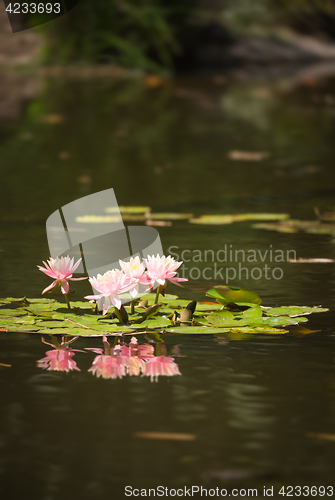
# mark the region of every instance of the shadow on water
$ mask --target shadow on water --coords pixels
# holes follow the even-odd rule
[[[277,493],[283,484],[332,485],[335,448],[329,437],[335,434],[335,397],[333,312],[310,319],[311,334],[276,336],[250,336],[240,341],[226,336],[167,336],[161,348],[139,337],[141,356],[128,345],[114,356],[101,339],[78,339],[71,346],[51,341],[46,354],[39,335],[1,333],[0,362],[11,366],[0,366],[0,382],[2,398],[0,437],[0,481],[13,498],[27,498],[26,492],[41,499],[102,498],[127,486],[142,487],[195,485],[258,488],[274,486]],[[39,296],[46,282],[35,266],[48,257],[44,220],[64,203],[113,186],[120,205],[150,205],[153,210],[202,214],[261,212],[285,212],[295,218],[315,219],[314,206],[322,211],[334,209],[334,146],[335,98],[333,78],[322,79],[301,69],[294,74],[266,79],[215,76],[181,77],[150,88],[144,79],[105,80],[55,79],[20,81],[18,93],[20,104],[11,116],[3,114],[0,126],[0,144],[2,183],[0,230],[0,296]],[[176,252],[212,249],[215,253],[226,244],[239,248],[296,250],[297,257],[334,258],[334,244],[330,234],[280,233],[253,229],[248,221],[224,226],[197,226],[185,221],[174,221],[171,227],[159,227],[165,252],[173,245]],[[282,280],[253,279],[245,273],[233,283],[255,289],[262,296],[264,305],[287,304],[332,306],[334,294],[334,264],[294,264],[282,262]],[[208,281],[202,275],[191,280],[180,296],[206,300],[202,289],[221,282],[219,275]],[[268,155],[258,162],[231,158],[231,151],[264,151]],[[76,285],[77,301],[90,291],[88,283]],[[191,262],[190,268],[213,268],[214,262]]]

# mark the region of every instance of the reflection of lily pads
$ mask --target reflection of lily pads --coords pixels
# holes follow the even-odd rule
[[[191,219],[190,222],[194,224],[213,225],[222,225],[231,224],[236,222],[251,221],[257,220],[270,221],[284,220],[289,218],[289,214],[277,213],[251,213],[249,214],[242,214],[220,215],[203,215],[199,217]]]

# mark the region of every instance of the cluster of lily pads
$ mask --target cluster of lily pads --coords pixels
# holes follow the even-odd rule
[[[86,215],[77,218],[77,222],[97,224],[103,223],[120,222],[122,216],[123,221],[134,222],[143,222],[148,225],[158,226],[171,225],[173,221],[186,220],[192,224],[203,225],[227,225],[240,222],[253,222],[252,227],[256,229],[262,229],[286,233],[291,233],[304,232],[316,234],[329,234],[334,237],[335,235],[335,212],[330,212],[320,213],[316,210],[317,219],[313,220],[303,220],[291,219],[289,214],[283,213],[258,213],[224,214],[207,214],[196,216],[191,213],[173,213],[169,212],[153,213],[150,206],[121,206],[117,209],[114,207],[105,207],[105,214],[98,215]]]
[[[252,290],[223,286],[214,286],[206,294],[211,301],[199,302],[181,299],[177,296],[167,294],[159,298],[159,303],[155,303],[155,293],[149,293],[136,300],[134,305],[122,306],[122,323],[112,310],[103,316],[91,302],[71,302],[71,310],[67,309],[64,304],[52,299],[41,298],[37,299],[21,298],[12,298],[0,299],[0,331],[20,332],[56,335],[85,336],[120,336],[146,333],[161,334],[167,333],[176,334],[212,334],[229,333],[262,334],[285,334],[288,330],[284,327],[306,323],[308,314],[329,311],[321,307],[292,306],[284,307],[265,307],[261,305],[261,298]]]

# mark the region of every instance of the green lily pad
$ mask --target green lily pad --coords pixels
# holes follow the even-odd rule
[[[214,313],[209,314],[205,319],[206,323],[208,323],[213,326],[227,328],[238,327],[246,325],[248,324],[245,321],[241,320],[235,320],[234,317],[230,317],[224,316],[220,314]]]
[[[28,311],[23,309],[14,309],[0,308],[0,317],[16,317],[23,316],[28,314]]]
[[[291,316],[306,315],[306,314],[326,312],[330,310],[326,308],[316,307],[310,307],[304,306],[300,307],[292,306],[286,306],[288,307],[282,306],[284,307],[277,307],[269,309],[263,310],[267,316],[280,316],[284,315]]]
[[[150,219],[155,220],[182,220],[191,219],[194,215],[190,213],[151,213],[150,215]]]
[[[222,304],[202,304],[197,303],[196,310],[196,312],[215,311],[219,310],[222,308]]]
[[[102,333],[97,330],[85,329],[82,328],[72,329],[70,331],[66,328],[46,328],[44,329],[40,329],[39,332],[40,334],[61,335],[63,336],[68,335],[76,336],[89,337],[101,337]],[[112,332],[106,332],[106,336],[107,335]],[[114,334],[117,335],[117,333]],[[118,334],[121,335],[121,333]]]
[[[261,223],[255,224],[251,227],[258,229],[262,229],[280,232],[285,233],[296,233],[302,231],[313,234],[330,234],[335,236],[335,224],[327,223],[322,223],[318,220],[309,221],[301,220],[296,220],[292,219],[283,221],[268,223]]]
[[[12,324],[10,325],[6,325],[0,326],[0,330],[10,332],[28,332],[26,333],[35,332],[39,332],[40,328],[39,326],[35,325],[16,324]]]
[[[142,328],[144,327],[153,328],[163,328],[171,326],[171,321],[167,318],[163,316],[157,318],[157,317],[150,319],[148,319],[138,325]]]
[[[262,301],[260,297],[252,290],[235,287],[223,286],[219,285],[210,289],[206,294],[208,296],[216,299],[219,303],[224,304],[230,303],[241,304],[247,303],[259,305]]]
[[[255,306],[257,307],[250,308],[243,312],[242,316],[244,319],[245,320],[257,318],[262,318],[263,312],[260,306]]]
[[[289,214],[277,213],[251,213],[249,214],[239,214],[217,215],[203,215],[199,217],[191,219],[190,222],[194,224],[213,225],[224,225],[231,224],[237,222],[249,221],[258,220],[262,220],[266,221],[271,220],[281,221],[289,218]]]
[[[115,206],[113,207],[106,207],[105,210],[106,213],[118,213],[119,210],[121,214],[127,214],[125,213],[134,214],[143,214],[148,213],[151,211],[151,207],[147,206],[121,206],[117,207]]]
[[[256,326],[258,327],[242,327],[237,329],[233,328],[230,332],[233,333],[238,332],[242,333],[259,334],[283,334],[288,333],[288,330],[270,327],[260,327]]]
[[[56,303],[56,301],[55,299],[45,298],[28,298],[26,299],[29,303],[34,304],[51,304]]]
[[[167,332],[176,333],[198,334],[203,333],[228,333],[232,338],[244,335],[263,333],[278,334],[287,332],[282,327],[307,322],[307,315],[316,312],[324,312],[329,310],[321,307],[294,306],[271,308],[258,306],[261,300],[256,293],[250,290],[235,287],[219,286],[209,290],[208,295],[218,300],[220,304],[198,304],[195,313],[195,321],[185,318],[182,324],[173,326],[171,320],[174,309],[179,309],[174,320],[180,321],[180,310],[187,311],[186,307],[192,305],[191,312],[194,312],[195,301],[179,299],[174,295],[170,295],[160,298],[161,302],[144,309],[139,309],[131,317],[133,324],[121,325],[116,318],[112,320],[109,315],[103,316],[93,313],[91,304],[79,301],[73,304],[78,305],[70,311],[63,304],[52,299],[28,299],[29,306],[26,299],[8,298],[6,304],[0,307],[0,327],[1,331],[35,333],[78,336],[94,336],[143,333],[146,329],[151,332],[163,329]],[[153,303],[156,294],[146,294]],[[248,304],[248,309],[244,310],[243,304]],[[214,306],[210,313],[206,308]]]
[[[72,302],[71,300],[71,308],[88,309],[92,310],[95,309],[95,304],[91,303],[88,301],[82,302],[84,301],[76,301]],[[63,307],[66,307],[64,303]]]

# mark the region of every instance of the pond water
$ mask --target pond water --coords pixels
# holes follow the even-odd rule
[[[38,362],[53,348],[42,343],[40,335],[0,332],[0,362],[11,366],[0,366],[0,486],[9,498],[54,500],[74,498],[124,498],[125,485],[140,488],[199,486],[210,488],[258,488],[258,496],[273,485],[276,499],[282,485],[334,486],[335,440],[334,264],[299,264],[271,261],[269,251],[264,261],[272,269],[279,266],[281,279],[250,274],[254,267],[264,268],[264,262],[241,262],[248,269],[227,284],[255,289],[263,299],[263,305],[322,305],[331,309],[328,313],[313,315],[306,326],[310,333],[293,326],[286,335],[257,335],[244,338],[220,335],[163,335],[165,355],[173,358],[172,376],[159,376],[157,381],[136,373],[113,379],[97,378],[90,368],[97,354],[86,349],[103,349],[101,338],[77,339],[72,345],[77,370],[67,372],[47,370]],[[205,76],[175,79],[153,89],[141,79],[83,81],[57,78],[42,81],[26,76],[32,92],[17,97],[17,115],[4,116],[0,124],[0,145],[2,192],[0,199],[0,296],[37,297],[49,282],[35,267],[49,256],[45,227],[47,216],[62,206],[80,197],[112,187],[120,205],[150,205],[155,212],[191,213],[195,215],[270,212],[288,213],[293,218],[316,220],[315,210],[333,210],[335,203],[335,93],[334,80],[306,77],[248,81]],[[239,262],[218,262],[216,256],[226,245],[234,250],[295,251],[297,258],[335,258],[334,236],[329,234],[285,233],[255,229],[250,221],[220,226],[191,224],[187,221],[173,221],[171,226],[158,227],[164,250],[191,257],[197,250],[203,261],[187,263],[189,282],[181,292],[170,284],[168,292],[204,302],[206,288],[223,282],[213,267],[238,269]],[[231,151],[263,151],[269,155],[261,161],[232,160]],[[91,293],[88,282],[75,283],[76,301]],[[162,349],[139,335],[139,343]],[[215,258],[205,260],[205,250],[213,250]]]

